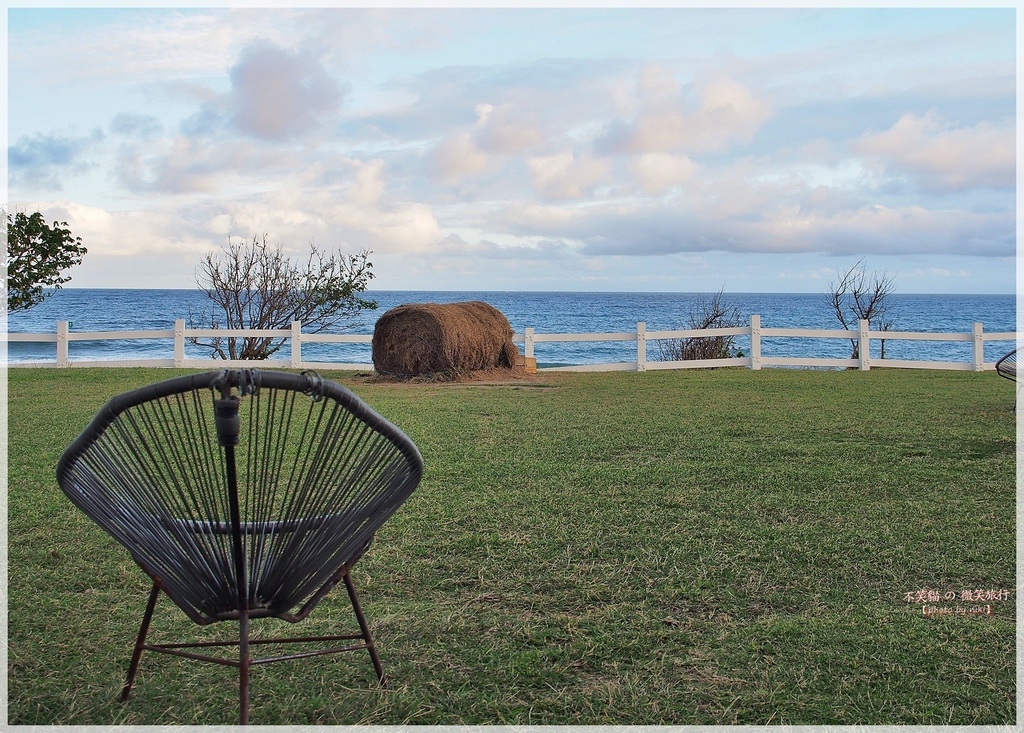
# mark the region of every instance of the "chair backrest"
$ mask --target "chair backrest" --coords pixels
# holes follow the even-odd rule
[[[999,375],[1004,377],[1013,381],[1017,381],[1017,350],[1015,349],[1006,354],[997,361],[995,365],[995,369]]]
[[[416,488],[422,474],[422,459],[412,440],[347,389],[313,374],[247,370],[225,370],[171,379],[121,395],[109,401],[58,460],[57,480],[69,499],[129,550],[134,559],[193,621],[205,623],[238,617],[243,606],[251,617],[274,616],[295,620],[305,616],[339,578],[338,573],[360,558],[378,529]]]

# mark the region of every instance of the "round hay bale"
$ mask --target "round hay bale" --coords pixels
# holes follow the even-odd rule
[[[431,374],[444,374],[455,377],[479,370],[514,367],[519,352],[513,341],[513,331],[506,317],[495,307],[480,301],[445,304],[427,303],[401,305],[387,311],[377,320],[372,340],[372,359],[376,371],[382,375],[407,377]]]

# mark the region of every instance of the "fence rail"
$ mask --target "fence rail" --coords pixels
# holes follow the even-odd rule
[[[985,362],[984,344],[991,341],[1017,341],[1017,332],[984,332],[983,323],[974,323],[971,333],[942,333],[870,330],[868,321],[859,321],[858,330],[778,328],[762,328],[760,315],[752,315],[748,326],[729,328],[647,331],[645,322],[638,322],[635,331],[608,333],[539,333],[532,327],[513,337],[523,348],[525,357],[535,359],[535,345],[539,343],[570,342],[631,342],[636,344],[636,361],[542,367],[540,371],[632,371],[724,367],[743,367],[756,370],[767,367],[853,368],[863,370],[879,367],[981,371],[994,369],[995,362]],[[184,319],[178,319],[171,330],[154,330],[71,332],[68,321],[58,321],[55,333],[7,333],[6,340],[12,343],[54,343],[56,352],[54,360],[7,362],[7,367],[98,367],[143,366],[197,368],[217,368],[229,366],[253,366],[253,361],[190,357],[185,354],[186,341],[192,338],[266,337],[287,340],[290,348],[288,358],[262,360],[259,365],[272,368],[363,370],[374,368],[371,363],[303,360],[303,344],[371,344],[372,336],[364,334],[303,334],[300,322],[293,322],[289,329],[186,329]],[[653,341],[740,336],[750,340],[749,354],[728,358],[678,361],[650,360],[647,354],[648,344]],[[900,340],[964,342],[971,344],[971,361],[939,361],[875,358],[871,354],[872,343]],[[173,356],[168,358],[71,359],[71,342],[139,340],[173,340]],[[762,341],[766,338],[841,339],[857,344],[857,358],[843,358],[804,356],[768,356],[763,354]]]

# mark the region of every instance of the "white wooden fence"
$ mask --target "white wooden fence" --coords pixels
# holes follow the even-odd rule
[[[819,367],[869,369],[873,367],[884,367],[978,371],[994,369],[994,362],[985,362],[984,346],[987,341],[1017,341],[1017,332],[984,332],[982,323],[974,323],[971,333],[937,333],[870,330],[868,321],[860,321],[858,331],[822,329],[762,328],[760,315],[752,315],[749,326],[695,330],[647,331],[645,322],[639,322],[634,332],[568,334],[564,333],[537,333],[533,327],[514,337],[527,358],[535,358],[535,344],[547,342],[632,342],[636,344],[636,361],[549,367],[540,371],[644,371],[660,369],[727,367],[744,367],[756,370],[766,367]],[[288,359],[269,359],[259,362],[260,366],[274,368],[361,370],[372,369],[372,364],[312,361],[303,360],[302,349],[306,343],[370,344],[373,336],[366,334],[303,334],[299,321],[292,323],[291,328],[279,330],[186,329],[184,319],[178,319],[171,330],[72,332],[67,321],[58,321],[56,333],[7,333],[6,340],[13,343],[55,343],[55,360],[8,362],[7,367],[98,367],[143,366],[196,368],[251,367],[256,362],[187,357],[184,349],[188,338],[266,337],[287,339],[291,344]],[[670,361],[650,360],[647,355],[647,344],[652,341],[718,336],[748,337],[750,345],[749,353],[741,357],[706,360]],[[173,340],[173,358],[71,359],[70,343],[78,341],[134,340],[139,339]],[[872,358],[871,342],[889,342],[903,340],[961,342],[971,343],[971,361],[929,361]],[[765,338],[838,339],[857,342],[859,359],[795,356],[764,356],[760,343]]]

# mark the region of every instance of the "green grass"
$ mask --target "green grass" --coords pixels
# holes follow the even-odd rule
[[[1012,590],[1015,586],[1015,423],[1013,386],[993,373],[881,371],[718,370],[627,374],[554,374],[509,385],[377,385],[348,373],[335,374],[416,440],[428,466],[420,488],[387,525],[353,573],[392,684],[381,690],[363,652],[254,669],[251,721],[260,724],[958,724],[1012,724],[1016,721],[1015,597],[992,603],[993,616],[926,616],[903,596],[916,590]],[[67,501],[53,480],[56,457],[110,395],[174,374],[166,370],[11,370],[9,374],[9,719],[12,724],[232,724],[238,719],[234,670],[147,653],[131,701],[119,705],[119,691],[148,589],[147,580],[122,550]],[[304,624],[309,630],[352,627],[344,593],[330,596]],[[159,604],[152,634],[205,636],[165,599]]]

